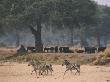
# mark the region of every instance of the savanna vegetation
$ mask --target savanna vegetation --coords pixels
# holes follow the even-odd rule
[[[77,28],[78,31],[77,34],[80,39],[82,47],[83,46],[88,46],[87,40],[92,38],[93,36],[97,41],[97,46],[101,46],[101,41],[103,41],[107,46],[107,42],[109,39],[109,35],[110,27],[109,29],[110,23],[110,8],[106,6],[99,5],[95,2],[90,0],[83,0],[85,1],[79,0],[38,0],[1,0],[0,3],[0,26],[0,36],[7,34],[5,33],[10,33],[13,31],[15,32],[16,40],[16,46],[19,46],[20,40],[19,39],[20,30],[26,30],[28,27],[31,31],[31,32],[34,36],[35,42],[35,46],[38,47],[37,50],[38,52],[42,51],[43,47],[42,39],[41,37],[42,33],[41,33],[43,25],[45,28],[49,27],[53,29],[61,30],[66,28],[70,30],[70,35],[71,37],[70,42],[72,46],[74,37],[73,39],[74,32]]]
[[[17,48],[20,44],[20,39],[19,37],[20,31],[30,29],[31,32],[34,37],[35,42],[35,46],[37,50],[37,52],[41,52],[43,51],[42,32],[42,28],[45,27],[48,31],[48,28],[57,29],[57,31],[60,31],[64,29],[68,29],[69,31],[70,40],[70,44],[73,45],[73,40],[74,40],[73,36],[77,37],[80,39],[81,47],[89,46],[88,45],[88,41],[86,40],[91,40],[91,38],[95,38],[96,42],[97,40],[97,45],[95,46],[99,47],[102,46],[101,43],[102,41],[104,44],[104,46],[107,46],[107,42],[109,41],[110,23],[110,8],[107,6],[98,5],[97,3],[91,0],[48,0],[0,0],[0,37],[1,37],[7,33],[11,33],[13,30],[15,33],[16,39],[16,46]],[[22,56],[17,60],[22,59],[26,61],[28,60],[30,55],[26,56],[26,58]],[[95,58],[99,61],[98,59],[102,58],[102,59],[106,57],[105,55],[101,55],[101,57],[99,57]],[[55,56],[53,59],[57,60],[59,57]],[[44,59],[41,55],[40,58],[42,60]],[[2,46],[6,45],[2,43],[1,43]],[[76,33],[76,35],[73,34]]]

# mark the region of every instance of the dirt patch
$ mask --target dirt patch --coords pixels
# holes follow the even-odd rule
[[[46,76],[42,77],[43,76],[36,76],[35,73],[32,75],[30,74],[32,69],[32,67],[28,66],[27,67],[27,63],[23,64],[13,63],[6,63],[8,64],[4,64],[8,66],[0,66],[0,82],[107,82],[107,80],[110,80],[110,67],[99,66],[95,66],[83,65],[81,67],[81,75],[74,75],[75,71],[72,72],[74,73],[72,73],[68,71],[64,77],[63,79],[64,70],[65,72],[65,67],[63,67],[60,65],[54,65],[53,67],[54,71],[52,75],[50,74]]]
[[[17,50],[16,48],[0,48],[0,56],[10,56],[16,54]]]

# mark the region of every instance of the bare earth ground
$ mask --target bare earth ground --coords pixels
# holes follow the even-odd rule
[[[16,54],[17,49],[15,48],[0,48],[0,56],[10,56]]]
[[[30,74],[32,69],[32,67],[27,66],[27,63],[20,64],[18,63],[13,62],[11,63],[7,62],[0,66],[0,82],[107,82],[106,80],[110,80],[110,67],[97,66],[93,66],[85,65],[81,66],[81,72],[80,76],[78,75],[74,75],[75,71],[72,72],[74,73],[72,73],[68,71],[64,77],[63,79],[64,70],[65,72],[65,67],[63,67],[60,65],[54,65],[53,67],[54,71],[51,77],[51,74],[47,75],[49,76],[40,76],[40,77],[35,75],[35,73],[32,75]],[[109,82],[110,82],[110,81],[107,81]]]

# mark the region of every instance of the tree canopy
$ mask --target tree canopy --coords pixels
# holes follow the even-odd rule
[[[1,31],[0,33],[2,33],[2,30],[7,31],[17,30],[21,29],[25,30],[26,28],[30,28],[34,30],[36,30],[36,26],[37,28],[37,30],[41,31],[42,27],[42,24],[49,26],[50,24],[52,28],[59,29],[67,28],[70,29],[71,35],[71,39],[73,35],[73,28],[81,28],[82,30],[86,30],[88,27],[89,31],[89,35],[97,33],[105,35],[109,32],[108,29],[110,25],[109,22],[110,18],[109,13],[110,15],[110,8],[106,7],[101,7],[91,0],[0,0],[0,31]],[[41,39],[41,32],[39,32],[40,38],[38,39]],[[102,33],[102,30],[106,31]],[[102,29],[105,28],[107,29]],[[85,28],[86,26],[86,29]],[[36,38],[36,35],[35,36]]]

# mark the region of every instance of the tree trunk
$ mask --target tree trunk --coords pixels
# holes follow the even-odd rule
[[[101,47],[101,41],[100,36],[98,36],[96,37],[97,41],[97,46],[100,47]]]
[[[17,33],[16,35],[16,47],[19,47],[20,45],[19,35]]]
[[[108,40],[107,39],[104,39],[103,43],[104,41],[104,45],[106,48]]]
[[[20,45],[20,38],[17,28],[15,29],[16,31],[16,47],[19,47]]]
[[[43,46],[41,36],[41,28],[42,30],[41,22],[39,20],[37,23],[37,34],[38,34],[36,38],[35,39],[35,46],[38,52],[43,52]]]
[[[86,39],[85,31],[86,33],[85,29],[86,31],[86,27],[82,25],[79,25],[80,30],[79,28],[79,34],[81,47],[88,47],[89,45]],[[82,29],[82,27],[83,27],[83,28]]]
[[[30,27],[31,31],[35,38],[35,47],[37,52],[43,52],[43,46],[41,38],[41,31],[42,27],[40,22],[38,20],[37,22],[37,30],[35,30],[31,25]]]
[[[73,28],[71,28],[70,31],[70,43],[72,46],[74,42],[73,41]]]
[[[81,45],[81,47],[88,47],[88,41],[87,43],[86,38],[80,37]]]

